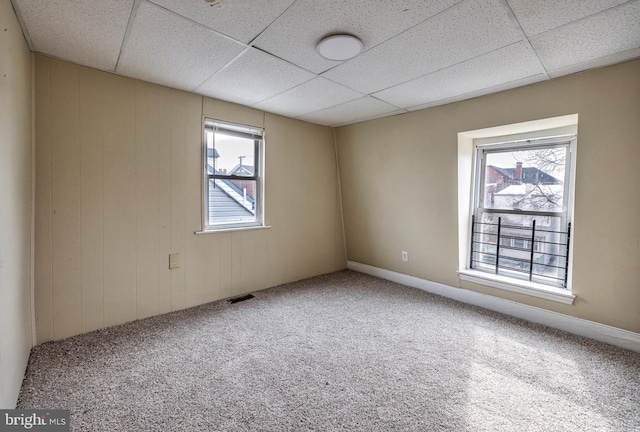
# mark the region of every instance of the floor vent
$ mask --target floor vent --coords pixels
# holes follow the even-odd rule
[[[250,294],[227,300],[228,302],[232,304],[240,302],[254,298],[254,295]]]

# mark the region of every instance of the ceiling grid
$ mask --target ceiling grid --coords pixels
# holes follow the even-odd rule
[[[271,0],[263,3],[250,0],[228,0],[215,7],[203,0],[82,0],[11,0],[32,51],[90,67],[324,125],[338,126],[430,107],[543,81],[640,57],[640,0],[396,0]],[[317,54],[317,42],[333,34],[350,34],[359,38],[364,46],[360,55],[345,61],[331,61]]]

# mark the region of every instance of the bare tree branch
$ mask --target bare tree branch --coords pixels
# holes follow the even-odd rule
[[[559,148],[548,148],[540,149],[530,152],[526,160],[527,165],[533,166],[546,173],[551,175],[563,171],[566,164],[566,148],[563,147]]]

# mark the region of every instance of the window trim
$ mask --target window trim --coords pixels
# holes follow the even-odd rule
[[[576,140],[576,134],[569,134],[552,137],[506,141],[502,141],[502,136],[498,143],[491,143],[475,144],[475,150],[476,168],[473,179],[474,185],[473,206],[472,213],[477,219],[482,214],[528,215],[538,217],[550,216],[560,218],[561,227],[559,231],[564,231],[572,221],[572,197],[571,192],[573,181],[573,175],[571,157]],[[545,149],[548,148],[565,148],[566,156],[563,183],[563,194],[562,209],[558,211],[508,209],[487,207],[484,202],[484,195],[483,191],[486,179],[487,156],[493,154],[534,149]],[[509,280],[521,280],[523,276],[502,267],[499,273]],[[533,286],[556,288],[571,291],[567,283],[563,286],[538,281],[532,282]],[[566,254],[570,258],[571,246],[567,245]],[[568,279],[569,270],[567,265],[565,279]],[[466,270],[474,270],[470,263]],[[486,272],[479,268],[479,272]],[[513,247],[506,246],[509,250]]]
[[[199,234],[266,228],[270,228],[264,224],[264,145],[265,137],[264,128],[260,127],[240,124],[203,116],[202,141],[202,230],[194,233]],[[211,178],[226,180],[252,180],[256,182],[255,213],[255,220],[248,222],[232,222],[209,225],[209,202],[208,183]],[[207,132],[212,131],[215,141],[215,132],[222,129],[228,135],[254,140],[254,176],[223,175],[209,174],[208,169],[208,161]]]
[[[461,280],[485,286],[572,305],[576,296],[573,292],[573,245],[575,237],[572,232],[569,247],[570,253],[566,288],[558,288],[514,278],[507,278],[469,268],[471,221],[475,208],[476,173],[478,168],[476,146],[481,145],[501,145],[518,141],[537,140],[544,138],[556,139],[561,136],[578,134],[578,113],[563,116],[520,123],[467,131],[458,133],[458,273]],[[573,217],[576,177],[575,173],[576,165],[577,140],[574,140],[569,147],[568,164],[568,174],[572,180],[568,187],[567,220],[572,221]]]
[[[559,288],[518,279],[514,278],[510,278],[503,275],[494,275],[476,270],[470,269],[464,269],[458,271],[459,278],[464,281],[508,291],[571,305],[576,296],[568,290],[563,288]]]

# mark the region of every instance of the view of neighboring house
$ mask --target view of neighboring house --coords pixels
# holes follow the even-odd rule
[[[255,181],[250,180],[222,179],[209,179],[208,183],[209,205],[208,214],[209,220],[209,224],[213,224],[227,222],[237,222],[250,221],[255,219]],[[241,162],[228,173],[224,170],[215,170],[212,161],[220,156],[216,149],[208,148],[208,160],[207,171],[211,174],[215,173],[219,174],[243,176],[253,175],[253,166],[243,166]]]
[[[515,168],[502,168],[487,164],[485,178],[485,200],[487,207],[504,208],[511,208],[504,198],[510,196],[514,198],[520,196],[520,200],[515,199],[513,203],[521,202],[523,197],[536,193],[536,188],[541,193],[550,192],[552,185],[563,185],[562,181],[546,173],[535,167],[523,167],[523,162],[517,162]],[[499,202],[495,201],[497,193],[502,197]],[[532,207],[527,210],[534,210]]]
[[[474,249],[481,268],[484,262],[492,272],[495,267],[497,252],[500,256],[499,267],[505,269],[529,274],[533,253],[533,273],[545,277],[557,279],[559,284],[564,277],[565,261],[564,255],[566,236],[561,218],[556,216],[529,214],[497,213],[482,213],[477,228],[481,240],[475,239]],[[522,162],[517,162],[514,168],[504,168],[491,165],[486,165],[484,198],[486,208],[534,212],[538,211],[551,212],[562,209],[564,195],[564,182],[535,167],[523,167]],[[501,221],[500,239],[498,249],[498,217]],[[535,233],[532,227],[535,219]]]
[[[237,188],[230,180],[210,179],[208,192],[209,196],[209,223],[212,224],[225,222],[244,221],[252,221],[255,217],[255,211],[253,208],[253,200],[244,197],[243,191]]]
[[[245,191],[247,197],[253,201],[256,197],[256,185],[255,181],[251,180],[232,180],[231,182],[239,189]],[[241,162],[228,173],[230,175],[249,177],[253,176],[255,171],[253,166],[243,165]]]

